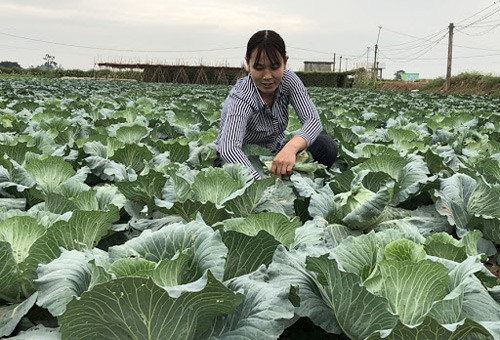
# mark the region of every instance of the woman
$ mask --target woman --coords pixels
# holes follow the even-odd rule
[[[337,155],[337,145],[330,136],[320,135],[322,125],[317,111],[300,79],[292,72],[286,69],[287,57],[284,42],[280,35],[270,29],[256,32],[249,40],[245,58],[249,71],[249,75],[239,80],[229,93],[222,110],[219,133],[215,143],[218,154],[213,166],[221,166],[221,160],[227,163],[240,163],[250,168],[254,178],[261,178],[242,150],[242,146],[248,144],[257,144],[277,153],[272,162],[271,173],[279,177],[291,174],[298,152],[306,148],[315,160],[329,167],[334,163]],[[284,132],[288,124],[288,104],[294,108],[303,126],[291,140],[286,141]]]

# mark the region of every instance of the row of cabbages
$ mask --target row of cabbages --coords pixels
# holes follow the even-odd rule
[[[254,147],[245,150],[265,179],[253,181],[247,169],[236,164],[212,169],[219,102],[226,88],[137,84],[76,86],[74,82],[18,80],[0,85],[13,91],[17,97],[0,96],[1,123],[0,198],[0,311],[0,336],[29,339],[276,339],[299,317],[308,317],[325,331],[355,339],[500,339],[500,285],[483,263],[494,263],[500,238],[498,114],[487,100],[434,101],[434,96],[392,94],[390,106],[370,92],[311,89],[327,132],[340,139],[340,158],[331,171],[304,158],[292,176],[283,180],[267,175],[265,164],[272,156]],[[291,118],[288,134],[292,134],[298,122]],[[409,113],[431,110],[427,118]],[[369,106],[359,107],[362,98],[371,99]],[[475,116],[463,109],[478,106]]]

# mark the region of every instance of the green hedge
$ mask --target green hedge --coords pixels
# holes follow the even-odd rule
[[[319,87],[352,87],[352,83],[353,81],[352,76],[354,73],[354,71],[349,71],[347,72],[295,72],[299,77],[302,81],[306,87],[314,86]]]

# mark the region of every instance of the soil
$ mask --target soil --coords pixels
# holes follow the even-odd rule
[[[455,94],[478,95],[483,95],[498,96],[500,93],[500,84],[495,87],[487,88],[480,84],[472,84],[466,80],[460,81],[454,81],[452,80],[450,92]],[[445,92],[442,88],[440,92]]]
[[[388,91],[404,91],[417,92],[421,86],[425,85],[429,82],[427,81],[412,82],[396,81],[392,81],[388,82],[382,83],[381,90]]]
[[[500,96],[500,84],[493,87],[489,87],[479,84],[472,83],[466,80],[452,80],[450,91],[444,91],[444,84],[441,88],[422,91],[429,93],[453,94],[476,95],[487,95],[496,97]],[[416,82],[394,81],[384,81],[380,89],[386,91],[397,91],[418,92],[421,87],[429,83],[429,80],[421,80]]]

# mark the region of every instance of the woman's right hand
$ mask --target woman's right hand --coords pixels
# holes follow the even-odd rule
[[[303,138],[299,136],[295,136],[288,142],[285,145],[281,150],[275,157],[273,161],[271,169],[271,173],[275,175],[281,179],[283,176],[292,174],[292,169],[296,161],[296,156],[297,152],[306,148],[306,142]]]
[[[280,179],[284,176],[291,175],[292,173],[292,169],[295,163],[296,159],[296,152],[291,148],[287,148],[286,146],[274,157],[271,168],[271,173],[275,175]]]

